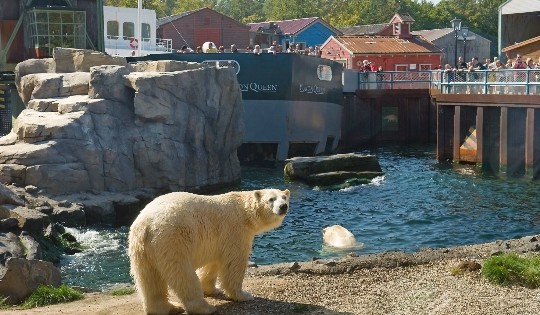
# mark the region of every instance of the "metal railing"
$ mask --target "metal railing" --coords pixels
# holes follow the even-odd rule
[[[540,69],[505,69],[503,70],[487,70],[477,71],[461,70],[435,71],[433,74],[433,83],[442,93],[451,94],[500,94],[519,95],[540,94]]]
[[[173,51],[172,46],[172,39],[152,38],[142,38],[140,43],[134,38],[125,38],[121,36],[110,36],[108,35],[105,40],[105,50],[136,50],[140,44],[141,46],[141,50],[149,52],[162,53],[169,53]]]
[[[344,92],[353,92],[357,90],[380,89],[436,89],[445,94],[500,94],[519,95],[540,94],[540,69],[505,69],[503,70],[482,70],[478,71],[460,70],[452,70],[404,71],[364,72],[356,70],[345,70],[343,76],[343,86]]]

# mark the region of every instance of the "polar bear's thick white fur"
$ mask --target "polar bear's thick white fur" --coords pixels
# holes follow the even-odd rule
[[[354,247],[358,245],[354,235],[347,229],[340,225],[332,225],[334,226],[327,227],[323,229],[323,239],[324,243],[330,246],[339,248],[343,248]]]
[[[216,285],[217,279],[227,298],[238,301],[253,300],[251,293],[242,290],[242,284],[255,235],[279,227],[289,209],[290,190],[264,189],[255,191],[233,192],[220,195],[206,196],[182,192],[170,193],[156,198],[143,209],[133,223],[129,231],[128,250],[131,266],[131,273],[135,281],[136,288],[142,298],[144,311],[148,314],[168,314],[178,308],[167,300],[168,289],[180,299],[187,313],[208,314],[215,312],[216,308],[205,301],[204,295],[212,295],[218,292]]]

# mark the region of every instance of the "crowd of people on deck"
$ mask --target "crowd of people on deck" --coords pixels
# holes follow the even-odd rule
[[[528,74],[516,71],[510,72],[501,70],[539,70],[531,72],[532,77],[527,80],[540,82],[540,57],[536,63],[532,58],[524,58],[518,53],[515,58],[508,58],[505,64],[497,56],[492,59],[486,58],[483,63],[479,61],[478,57],[473,57],[470,62],[465,62],[463,57],[459,57],[456,66],[452,67],[450,64],[446,64],[444,68],[440,68],[445,74],[444,81],[450,82],[526,82]],[[458,90],[468,88],[467,93],[481,93],[481,85],[475,85],[471,87],[463,86],[456,88],[456,92],[461,92]],[[515,92],[519,94],[523,93],[523,86],[505,86],[505,93],[511,92]],[[492,85],[493,92],[497,93],[500,86]],[[485,71],[484,76],[474,72],[475,71]],[[535,87],[535,90],[540,90],[540,87]]]
[[[303,48],[300,44],[290,43],[286,49],[284,50],[282,46],[275,41],[273,41],[271,45],[266,49],[262,49],[260,45],[249,46],[242,52],[255,54],[270,53],[274,54],[283,53],[293,53],[319,57],[323,54],[319,46],[311,46]],[[231,45],[229,50],[226,50],[224,46],[217,47],[213,42],[207,42],[202,46],[197,46],[195,50],[191,49],[189,46],[185,45],[175,52],[180,53],[223,53],[227,52],[232,53],[239,53],[240,51],[235,44]]]
[[[483,63],[479,61],[478,57],[474,57],[468,62],[464,61],[463,57],[459,57],[457,63],[455,67],[453,67],[449,64],[445,65],[444,69],[438,68],[445,71],[452,71],[467,70],[471,71],[478,70],[491,70],[514,69],[540,69],[540,56],[536,64],[531,57],[524,60],[520,54],[517,54],[515,59],[509,58],[506,63],[503,62],[496,57],[493,58],[493,62],[490,58],[486,58]]]

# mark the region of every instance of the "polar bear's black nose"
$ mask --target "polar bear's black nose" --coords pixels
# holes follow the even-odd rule
[[[282,204],[281,206],[280,204],[279,210],[279,214],[282,215],[286,214],[288,209],[288,205],[286,204]]]

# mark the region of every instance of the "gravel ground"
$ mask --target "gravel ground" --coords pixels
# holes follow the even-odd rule
[[[210,303],[217,306],[218,314],[252,315],[291,314],[350,314],[389,315],[421,314],[476,315],[503,314],[540,315],[540,289],[528,289],[516,286],[508,287],[491,284],[482,277],[479,270],[455,272],[456,267],[468,261],[468,266],[480,266],[488,256],[502,252],[513,251],[525,255],[537,254],[540,249],[539,235],[513,240],[435,250],[424,250],[413,254],[389,253],[356,257],[349,256],[333,261],[316,260],[309,262],[280,264],[249,269],[244,282],[244,287],[253,293],[255,300],[241,303],[231,302],[220,297],[207,299]],[[117,297],[102,293],[85,294],[85,300],[28,310],[3,310],[0,314],[50,315],[55,314],[142,314],[141,304],[136,294]]]

